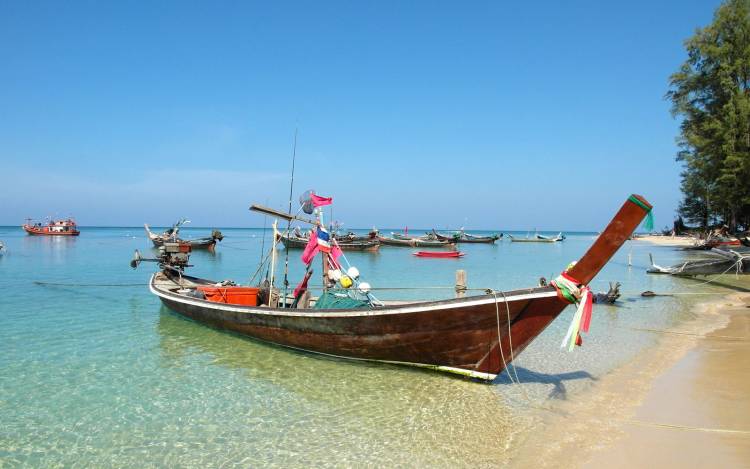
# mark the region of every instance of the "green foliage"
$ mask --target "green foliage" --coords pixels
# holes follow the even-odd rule
[[[680,214],[692,223],[700,223],[704,228],[716,220],[726,222],[733,231],[741,224],[747,228],[750,221],[750,0],[728,0],[718,8],[710,25],[697,31],[685,44],[689,58],[670,78],[670,89],[666,96],[672,103],[672,115],[682,118],[677,160],[683,162],[682,183],[683,200],[679,208]]]

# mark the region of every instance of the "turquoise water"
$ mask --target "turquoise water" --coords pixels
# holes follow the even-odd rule
[[[690,317],[688,296],[639,298],[640,292],[712,291],[694,282],[645,274],[648,251],[663,265],[679,261],[683,252],[629,241],[593,282],[594,290],[606,290],[606,281],[621,281],[623,296],[619,306],[596,306],[590,334],[584,338],[584,347],[570,353],[560,351],[559,343],[574,310],[570,307],[515,361],[522,388],[501,375],[491,386],[413,368],[331,359],[265,345],[186,320],[164,308],[145,286],[154,266],[145,263],[135,272],[127,265],[135,249],[153,253],[141,228],[83,228],[80,238],[27,237],[18,227],[3,227],[0,236],[8,250],[0,259],[0,281],[5,287],[0,308],[0,467],[224,467],[451,466],[504,465],[520,441],[538,421],[527,404],[574,398],[603,375],[653,343],[657,337],[632,328],[665,328]],[[593,243],[593,234],[569,234],[565,243],[523,244],[500,241],[494,245],[461,245],[465,258],[445,260],[415,258],[409,249],[383,246],[379,253],[347,253],[347,258],[374,287],[444,286],[448,289],[375,291],[379,298],[450,298],[456,268],[468,271],[469,287],[507,289],[535,285],[540,277],[552,278]],[[263,231],[252,229],[222,229],[225,236],[216,253],[194,252],[192,274],[209,278],[247,281],[260,260]],[[292,286],[300,279],[302,266],[293,250],[289,268]],[[209,229],[183,229],[185,237],[207,236]],[[634,266],[626,265],[630,253]]]

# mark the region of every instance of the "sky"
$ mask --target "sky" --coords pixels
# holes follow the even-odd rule
[[[185,215],[195,227],[262,227],[264,218],[247,210],[251,202],[287,209],[295,129],[297,133],[294,199],[307,189],[334,198],[333,217],[349,228],[396,227],[601,231],[630,193],[642,194],[653,204],[657,228],[672,224],[680,197],[675,139],[680,127],[664,97],[670,76],[686,58],[683,41],[711,20],[719,1],[671,0],[667,1],[473,2],[239,2],[84,2],[0,1],[0,225],[18,225],[26,218],[74,215],[81,225],[115,226],[166,225]]]

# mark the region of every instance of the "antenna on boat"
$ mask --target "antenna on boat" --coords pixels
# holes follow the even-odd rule
[[[260,261],[262,264],[265,251],[265,240],[267,224],[267,216],[264,215],[264,223],[262,235],[261,240],[261,244]],[[267,199],[266,204],[268,204],[268,200]]]
[[[296,157],[296,152],[298,128],[295,126],[291,176],[289,197],[288,214],[292,217],[292,203],[293,193],[294,177]],[[282,306],[286,306],[286,300],[289,284],[288,277],[289,243],[285,243],[285,256],[284,279],[284,294],[282,304]],[[292,218],[289,218],[286,233],[287,236],[289,236]]]

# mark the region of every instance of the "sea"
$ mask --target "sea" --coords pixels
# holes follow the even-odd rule
[[[173,313],[148,291],[146,283],[157,265],[143,261],[135,271],[128,265],[138,249],[145,258],[156,255],[142,228],[83,227],[77,238],[28,236],[18,227],[0,227],[0,239],[7,248],[0,258],[0,380],[0,467],[228,468],[239,467],[504,467],[541,420],[534,407],[578,399],[597,385],[597,381],[659,340],[660,335],[646,330],[667,330],[693,317],[692,304],[727,293],[727,288],[700,281],[646,274],[650,253],[660,265],[678,264],[689,253],[640,241],[628,241],[591,284],[595,291],[607,291],[610,282],[620,282],[622,296],[615,305],[595,305],[591,329],[582,346],[571,353],[559,347],[575,308],[569,307],[514,362],[515,367],[488,384],[412,367],[344,360],[285,349],[201,325]],[[557,243],[512,243],[506,237],[493,244],[460,244],[465,256],[458,259],[415,258],[412,248],[382,246],[378,253],[346,252],[346,262],[359,270],[378,299],[433,299],[454,297],[455,271],[466,270],[469,289],[509,290],[537,285],[541,277],[552,279],[572,261],[578,259],[595,240],[595,233],[566,233],[567,240]],[[221,229],[225,237],[214,253],[196,250],[191,257],[191,275],[248,283],[272,244],[268,229]],[[287,271],[285,251],[279,248],[276,270],[277,285],[287,276],[292,289],[304,274],[299,251],[290,251]],[[183,228],[184,238],[207,236],[212,228]],[[647,289],[660,296],[641,297]],[[262,268],[253,281],[267,274]]]

